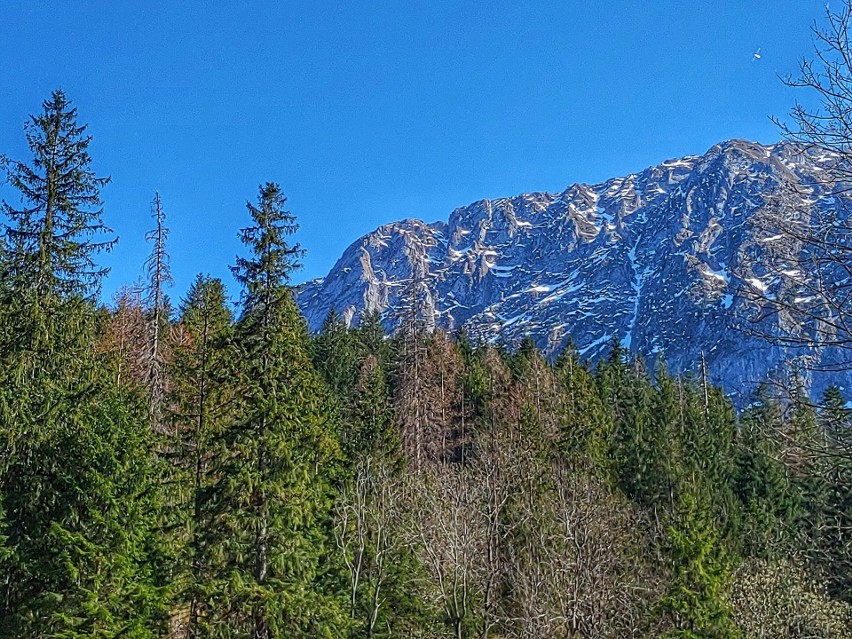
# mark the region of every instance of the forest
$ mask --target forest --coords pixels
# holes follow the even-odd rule
[[[299,226],[278,183],[265,182],[247,205],[243,255],[232,265],[240,301],[233,305],[222,281],[200,274],[179,303],[171,304],[166,206],[155,194],[145,281],[104,304],[99,289],[106,272],[97,259],[116,240],[104,223],[100,192],[109,179],[94,175],[88,150],[90,139],[67,95],[56,90],[24,127],[31,158],[1,160],[13,202],[3,201],[4,227],[0,271],[0,637],[73,639],[373,637],[538,638],[839,638],[852,636],[852,415],[838,387],[813,404],[802,387],[785,394],[766,384],[742,412],[699,371],[675,376],[662,364],[633,359],[614,341],[607,359],[591,364],[570,347],[550,362],[528,341],[513,348],[472,342],[466,335],[425,330],[416,281],[390,335],[377,314],[365,314],[352,329],[332,313],[318,335],[310,335],[294,301],[290,279],[303,251],[292,239]]]

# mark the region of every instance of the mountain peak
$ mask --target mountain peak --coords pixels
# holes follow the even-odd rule
[[[530,336],[547,354],[556,355],[571,339],[585,358],[602,357],[615,339],[632,353],[654,359],[664,353],[672,371],[694,370],[703,352],[714,380],[731,389],[750,389],[793,354],[736,329],[738,320],[752,302],[742,295],[746,276],[743,255],[764,249],[754,223],[768,189],[805,179],[816,189],[829,188],[820,172],[827,158],[786,143],[767,145],[736,139],[715,144],[704,155],[668,160],[640,172],[594,184],[572,184],[559,194],[533,192],[505,198],[484,199],[454,210],[446,223],[427,224],[410,218],[381,227],[352,244],[324,280],[302,285],[297,297],[312,330],[317,330],[332,307],[354,324],[363,310],[378,310],[392,326],[407,289],[415,280],[424,286],[423,315],[434,319],[434,325],[452,330],[464,326],[475,339],[516,344]],[[814,359],[833,356],[818,349],[805,355]]]

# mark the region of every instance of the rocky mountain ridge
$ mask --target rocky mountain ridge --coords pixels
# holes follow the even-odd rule
[[[786,349],[757,335],[806,328],[785,326],[783,316],[766,319],[755,328],[748,321],[760,307],[753,294],[767,291],[779,269],[760,268],[761,260],[792,264],[799,248],[786,237],[772,236],[761,221],[767,214],[769,195],[783,190],[796,211],[829,205],[845,212],[848,203],[824,177],[826,168],[835,158],[784,143],[767,146],[738,139],[717,144],[704,154],[677,159],[595,185],[575,184],[560,193],[535,193],[478,202],[454,210],[445,224],[408,219],[382,226],[351,244],[325,278],[303,284],[296,298],[314,332],[333,307],[352,325],[364,310],[378,311],[391,327],[415,290],[419,309],[429,325],[453,330],[463,326],[473,338],[515,345],[528,336],[549,355],[556,355],[571,340],[583,356],[593,360],[606,354],[614,340],[650,361],[662,356],[673,371],[695,371],[703,355],[712,379],[734,393],[749,394],[758,382],[784,368],[791,359],[812,364],[829,362],[840,356],[830,348]],[[817,390],[832,381],[848,386],[848,375],[806,375]]]

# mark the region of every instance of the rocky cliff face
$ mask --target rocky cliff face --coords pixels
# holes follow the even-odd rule
[[[823,363],[839,357],[832,349],[787,350],[754,334],[807,329],[778,314],[753,325],[747,321],[759,307],[752,296],[777,284],[786,261],[793,264],[800,248],[786,236],[773,235],[761,220],[768,214],[770,194],[783,190],[788,204],[798,212],[829,206],[845,210],[847,203],[821,177],[831,158],[784,144],[768,146],[737,140],[718,144],[703,155],[668,161],[643,171],[595,185],[574,184],[561,193],[533,193],[505,199],[483,200],[453,211],[447,223],[427,224],[412,218],[383,226],[352,243],[325,278],[302,284],[296,296],[312,330],[318,330],[332,307],[354,325],[363,309],[379,311],[391,326],[414,288],[420,309],[429,323],[452,330],[464,326],[474,338],[516,344],[529,335],[547,354],[557,354],[571,339],[583,356],[593,360],[606,354],[613,340],[650,360],[662,356],[673,371],[696,370],[703,352],[713,380],[743,397],[793,356]],[[846,385],[849,376],[835,374],[812,378],[816,391],[831,381]],[[760,266],[771,259],[773,269]]]

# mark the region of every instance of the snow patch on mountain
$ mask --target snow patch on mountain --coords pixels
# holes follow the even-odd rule
[[[715,144],[707,153],[676,159],[595,185],[573,184],[560,193],[534,193],[477,202],[454,210],[446,223],[427,224],[413,218],[387,224],[357,240],[344,253],[325,278],[302,284],[296,298],[314,332],[333,307],[354,325],[363,311],[379,311],[390,328],[398,319],[412,285],[423,289],[421,314],[450,331],[464,326],[473,338],[514,345],[529,336],[547,353],[554,356],[571,341],[583,356],[593,359],[605,355],[616,340],[634,355],[664,359],[674,371],[696,370],[703,353],[714,381],[746,395],[762,379],[796,354],[744,331],[740,318],[751,303],[747,290],[766,293],[776,282],[762,272],[746,272],[744,256],[770,250],[795,263],[795,249],[783,235],[768,234],[755,222],[764,208],[766,195],[783,186],[795,186],[801,208],[836,205],[842,196],[832,193],[821,174],[832,158],[783,143],[766,146],[740,139]],[[818,348],[804,354],[815,362],[833,355]],[[792,266],[783,271],[785,277],[799,277]],[[852,380],[813,380],[818,387],[832,381]]]

